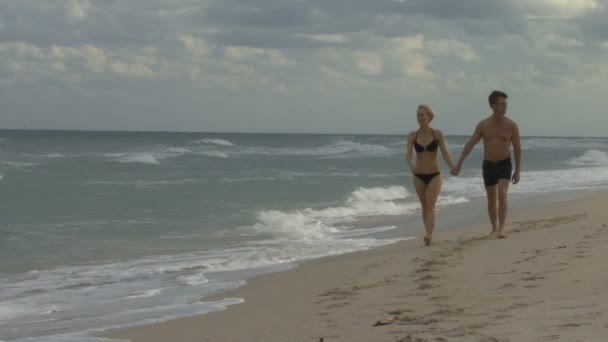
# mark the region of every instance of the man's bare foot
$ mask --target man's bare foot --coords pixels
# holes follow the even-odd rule
[[[496,231],[492,231],[489,235],[488,238],[491,239],[497,239],[498,237],[497,233]]]
[[[497,238],[499,239],[503,239],[507,237],[506,234],[505,235],[502,231],[498,231],[496,234]]]
[[[429,246],[431,243],[431,238],[427,236],[424,237],[425,246]]]

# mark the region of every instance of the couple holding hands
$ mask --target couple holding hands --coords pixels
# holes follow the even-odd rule
[[[445,137],[440,130],[431,128],[430,124],[434,117],[434,113],[428,105],[418,105],[417,114],[417,120],[420,126],[417,131],[409,133],[407,140],[407,160],[414,177],[414,184],[422,209],[422,216],[426,231],[424,241],[426,246],[430,246],[435,223],[435,208],[442,184],[438,158],[438,150],[440,150],[453,175],[458,175],[464,161],[478,142],[483,139],[484,148],[482,168],[484,184],[486,189],[488,213],[492,228],[490,238],[505,238],[504,230],[508,207],[508,191],[510,183],[516,184],[519,182],[521,165],[521,142],[518,125],[506,116],[508,94],[495,90],[487,98],[493,114],[478,123],[473,134],[467,142],[457,163],[454,164],[447,149]],[[511,161],[511,145],[513,145],[515,164],[514,170]],[[416,160],[414,164],[413,160],[414,149],[416,153]]]

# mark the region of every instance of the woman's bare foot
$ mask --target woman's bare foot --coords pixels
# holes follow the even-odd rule
[[[429,246],[431,243],[431,238],[427,236],[424,237],[425,246]]]
[[[505,234],[500,231],[492,231],[489,236],[490,239],[503,239],[507,237]]]

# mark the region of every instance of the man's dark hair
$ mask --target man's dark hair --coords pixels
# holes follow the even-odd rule
[[[495,91],[492,91],[488,98],[488,100],[490,107],[497,102],[498,98],[502,97],[506,99],[508,96],[506,93],[498,90],[493,90]]]

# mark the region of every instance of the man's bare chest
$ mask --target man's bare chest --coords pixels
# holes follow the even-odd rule
[[[491,124],[485,126],[482,131],[483,137],[487,140],[498,140],[507,142],[511,140],[512,136],[512,131],[510,125],[497,125]]]

